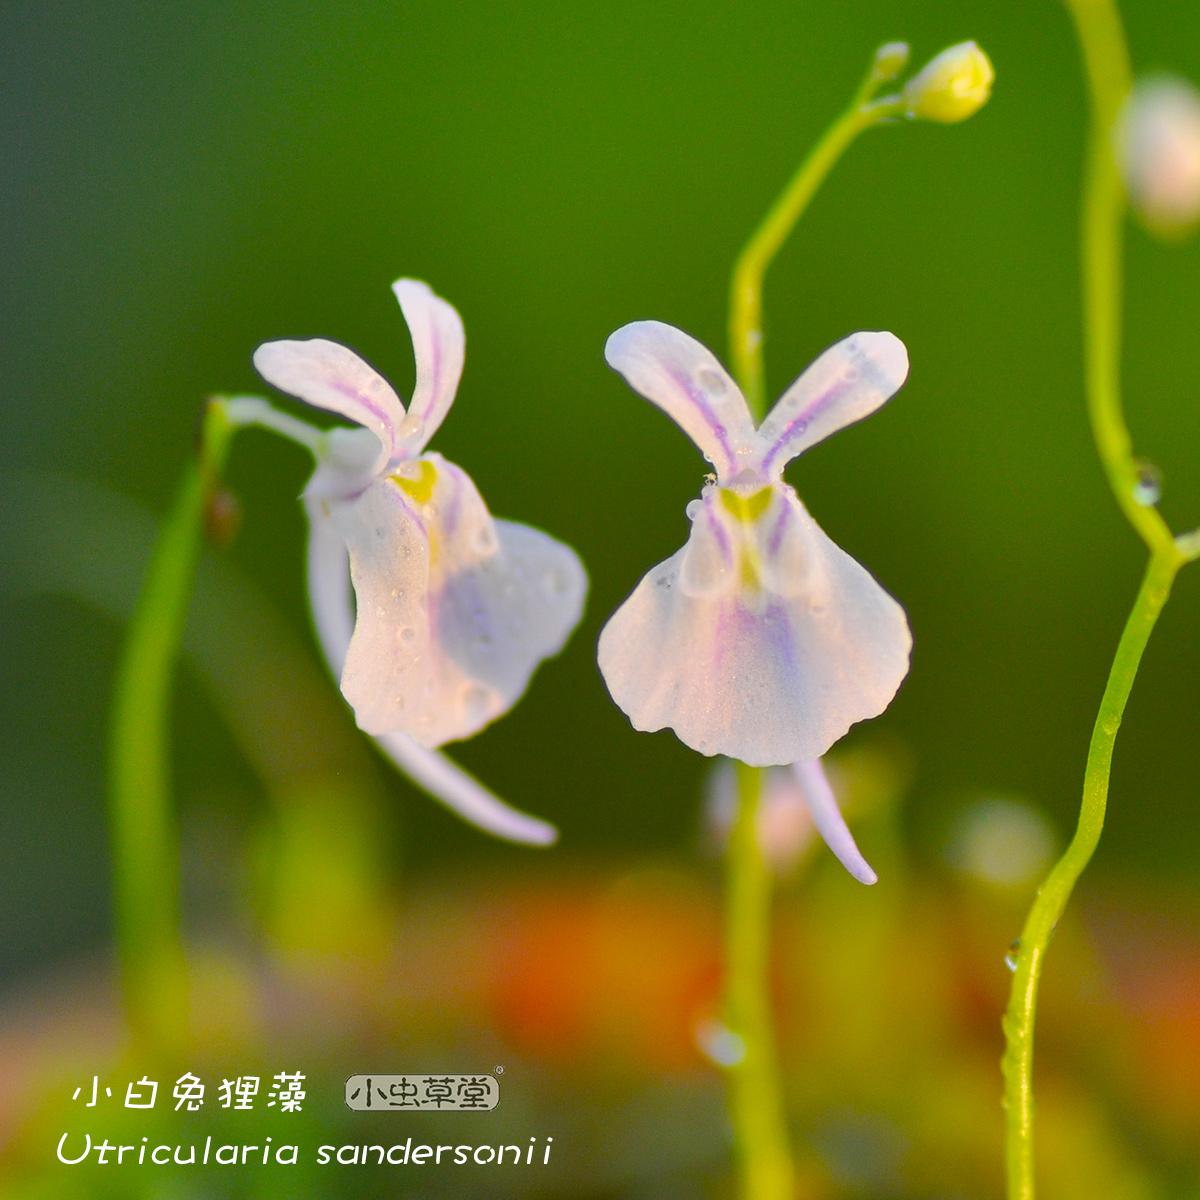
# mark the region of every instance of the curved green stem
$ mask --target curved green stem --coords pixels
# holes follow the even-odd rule
[[[1091,117],[1085,172],[1081,227],[1087,404],[1097,449],[1118,505],[1152,552],[1174,540],[1158,509],[1139,504],[1135,497],[1138,473],[1121,404],[1120,359],[1122,336],[1122,264],[1125,200],[1113,147],[1113,129],[1133,80],[1120,19],[1114,0],[1065,0],[1076,24],[1088,77]]]
[[[116,917],[124,997],[132,1036],[139,1047],[168,1052],[181,1045],[186,1034],[187,996],[185,963],[179,932],[178,851],[170,798],[169,714],[173,680],[201,545],[205,512],[228,448],[232,429],[219,402],[210,402],[202,420],[199,453],[186,471],[173,508],[155,550],[117,670],[109,746],[109,790]]]
[[[1005,1081],[1007,1194],[1010,1200],[1032,1200],[1034,1194],[1032,1065],[1038,984],[1048,943],[1078,878],[1087,865],[1099,841],[1104,822],[1114,744],[1145,647],[1184,557],[1172,547],[1152,556],[1136,600],[1119,643],[1092,734],[1085,771],[1082,803],[1076,831],[1067,849],[1040,889],[1023,928],[1009,1003],[1003,1024],[1007,1047],[1002,1063]]]
[[[745,1056],[730,1067],[730,1101],[741,1200],[793,1200],[795,1173],[774,1039],[770,985],[771,877],[758,840],[757,819],[763,771],[738,763],[739,803],[727,853],[725,1018],[729,1028],[740,1040]],[[732,370],[757,421],[763,414],[762,287],[764,274],[819,186],[848,145],[866,128],[903,109],[898,95],[874,101],[874,92],[893,75],[881,72],[879,54],[848,109],[831,126],[801,166],[744,249],[735,266],[731,288],[729,322]]]
[[[757,821],[763,771],[738,763],[738,812],[729,843],[726,912],[726,1024],[744,1045],[744,1057],[730,1067],[730,1110],[735,1131],[740,1194],[745,1200],[793,1200],[794,1176],[780,1076],[776,1059],[770,997],[771,877],[761,851]]]
[[[755,420],[761,419],[765,410],[762,315],[762,291],[764,274],[815,193],[848,146],[866,129],[904,110],[899,95],[872,101],[871,94],[881,81],[873,71],[862,84],[850,106],[829,128],[808,155],[742,251],[733,271],[730,298],[729,332],[733,373],[740,384]]]
[[[1174,537],[1158,510],[1137,502],[1138,469],[1122,408],[1120,382],[1122,258],[1125,198],[1113,150],[1113,129],[1133,78],[1115,0],[1064,0],[1077,26],[1089,83],[1091,118],[1083,195],[1081,230],[1086,386],[1089,417],[1099,457],[1120,508],[1152,554],[1114,658],[1090,742],[1078,825],[1069,847],[1040,888],[1021,935],[1010,998],[1003,1024],[1007,1045],[1002,1064],[1005,1084],[1007,1193],[1009,1200],[1031,1200],[1035,1197],[1032,1076],[1036,1007],[1040,977],[1049,940],[1076,883],[1098,844],[1104,823],[1114,743],[1145,647],[1180,566],[1200,555],[1200,538],[1195,533]]]

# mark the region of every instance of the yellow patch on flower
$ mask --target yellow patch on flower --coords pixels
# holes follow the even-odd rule
[[[437,480],[437,472],[432,463],[423,459],[412,465],[419,466],[420,472],[418,478],[409,478],[402,474],[394,474],[391,479],[418,504],[427,504],[431,499],[433,490]]]

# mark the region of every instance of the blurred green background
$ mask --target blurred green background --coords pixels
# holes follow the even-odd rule
[[[793,464],[788,475],[821,525],[906,605],[916,638],[911,677],[870,733],[906,746],[915,774],[901,824],[917,862],[938,862],[954,813],[982,794],[1018,795],[1045,809],[1062,835],[1073,824],[1090,725],[1145,555],[1111,500],[1090,443],[1082,395],[1075,222],[1085,116],[1078,56],[1065,11],[1053,0],[854,0],[733,4],[626,0],[526,3],[197,2],[181,5],[45,1],[0,4],[0,214],[5,468],[51,469],[103,484],[162,514],[186,459],[205,394],[262,390],[249,359],[268,338],[326,336],[352,345],[406,391],[413,377],[408,336],[388,285],[401,274],[424,278],[461,310],[469,341],[459,400],[432,446],[471,473],[493,513],[542,526],[578,548],[593,578],[585,623],[512,714],[452,753],[504,796],[561,826],[562,845],[547,854],[503,847],[466,828],[383,769],[395,875],[409,888],[464,871],[565,871],[690,848],[705,764],[668,734],[636,735],[609,701],[593,660],[598,628],[647,568],[679,547],[706,466],[681,433],[605,368],[603,339],[623,322],[648,316],[677,324],[724,354],[725,293],[733,256],[808,146],[845,102],[879,42],[907,38],[917,65],[952,41],[977,38],[997,67],[993,101],[963,127],[899,126],[871,131],[839,165],[767,278],[768,389],[775,395],[820,349],[854,329],[891,329],[909,346],[912,379],[892,405]],[[110,937],[103,787],[104,724],[121,628],[69,599],[8,598],[0,628],[0,984],[10,990],[37,970],[105,949]],[[1184,572],[1146,657],[1117,749],[1109,824],[1086,887],[1192,888],[1199,849],[1200,570]],[[1138,450],[1163,468],[1163,511],[1177,530],[1200,521],[1200,241],[1165,248],[1131,228],[1128,251],[1127,410]],[[302,578],[304,455],[266,434],[240,438],[229,475],[246,520],[226,559],[263,591],[309,645]],[[185,668],[177,711],[177,777],[194,906],[260,804],[258,786],[204,692]],[[1125,13],[1135,65],[1200,76],[1200,7],[1177,0],[1140,0]]]

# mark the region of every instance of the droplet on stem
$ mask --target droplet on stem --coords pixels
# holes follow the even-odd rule
[[[1133,500],[1143,507],[1153,507],[1160,501],[1162,493],[1162,479],[1160,470],[1153,462],[1139,458],[1135,463],[1137,475],[1133,487]]]
[[[1021,944],[1019,937],[1011,943],[1008,952],[1005,957],[1005,964],[1011,972],[1015,972],[1018,966],[1020,946]]]

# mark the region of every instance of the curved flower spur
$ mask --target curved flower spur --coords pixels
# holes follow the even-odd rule
[[[511,840],[545,844],[556,839],[554,827],[511,809],[435,749],[447,741],[468,738],[516,704],[540,661],[559,652],[582,616],[587,576],[574,551],[536,528],[492,518],[468,474],[425,447],[452,405],[463,367],[465,338],[458,312],[422,282],[404,278],[392,285],[413,338],[417,380],[407,411],[389,383],[351,349],[326,339],[266,342],[254,353],[255,366],[266,381],[313,406],[346,416],[362,428],[319,431],[249,396],[228,402],[231,421],[267,426],[310,447],[318,464],[302,496],[310,527],[308,578],[313,618],[323,651],[361,728],[418,784],[477,825]]]
[[[636,390],[671,416],[713,465],[716,475],[686,508],[692,527],[686,547],[648,572],[600,633],[598,661],[611,695],[639,731],[672,728],[682,742],[706,755],[725,755],[755,767],[796,764],[823,835],[856,877],[875,882],[827,795],[809,768],[856,722],[878,715],[888,706],[908,670],[911,636],[904,610],[865,569],[826,537],[782,475],[786,463],[840,429],[873,413],[900,388],[909,370],[905,346],[889,332],[857,332],[827,350],[793,383],[757,429],[741,391],[714,355],[689,335],[667,324],[646,320],[621,327],[606,342],[606,360]]]

